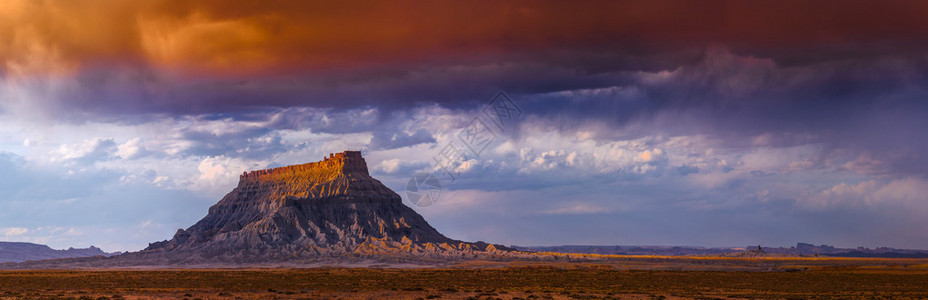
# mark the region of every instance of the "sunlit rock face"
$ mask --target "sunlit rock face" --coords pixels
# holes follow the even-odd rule
[[[466,243],[447,238],[432,227],[416,212],[403,204],[400,196],[369,175],[366,163],[359,151],[347,151],[330,155],[319,162],[248,172],[241,176],[238,186],[210,208],[207,216],[186,230],[180,229],[171,240],[153,243],[140,253],[185,254],[175,259],[186,260],[217,258],[228,260],[282,259],[352,254],[361,255],[396,254],[465,256],[484,253],[500,253],[508,251],[485,243]]]

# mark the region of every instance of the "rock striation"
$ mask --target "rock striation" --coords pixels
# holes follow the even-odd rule
[[[470,257],[483,254],[503,254],[511,250],[501,246],[482,243],[467,243],[445,237],[425,221],[423,217],[402,203],[401,197],[369,174],[366,163],[360,151],[346,151],[329,155],[319,162],[248,172],[241,175],[238,185],[211,208],[205,217],[188,229],[179,229],[172,239],[151,244],[137,255],[158,254],[171,258],[172,263],[190,263],[206,261],[249,262],[286,260],[327,256],[365,256],[398,255]]]

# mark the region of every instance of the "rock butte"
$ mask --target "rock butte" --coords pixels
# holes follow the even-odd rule
[[[248,172],[241,175],[238,186],[210,208],[207,216],[185,230],[180,228],[172,239],[151,244],[144,250],[126,257],[156,256],[167,259],[171,264],[200,263],[213,261],[243,263],[267,261],[295,260],[324,256],[369,256],[394,255],[472,257],[488,255],[517,255],[516,251],[500,246],[481,242],[469,243],[447,238],[432,227],[416,212],[403,204],[400,196],[369,175],[366,163],[360,151],[346,151],[330,155],[319,162]]]

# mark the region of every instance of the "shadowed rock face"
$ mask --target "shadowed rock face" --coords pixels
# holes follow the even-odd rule
[[[153,243],[141,253],[164,252],[192,252],[204,258],[226,256],[307,257],[353,253],[370,255],[383,253],[400,254],[413,254],[420,253],[464,255],[476,252],[499,252],[499,247],[483,243],[465,243],[447,238],[432,227],[416,212],[403,204],[400,196],[369,175],[365,161],[360,152],[348,151],[332,155],[318,162],[244,173],[237,187],[209,209],[208,215],[186,230],[180,229],[171,240]]]

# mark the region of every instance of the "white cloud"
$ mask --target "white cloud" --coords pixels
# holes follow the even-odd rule
[[[76,144],[67,144],[59,146],[56,150],[50,153],[52,162],[71,160],[82,160],[86,162],[92,162],[105,159],[112,153],[115,144],[112,138],[98,138],[88,139]]]
[[[843,182],[804,198],[804,206],[815,209],[828,209],[836,207],[871,207],[900,206],[910,210],[928,212],[928,181],[918,177],[909,177],[901,179],[887,180],[872,179],[850,184]]]
[[[129,159],[138,157],[144,150],[144,146],[142,142],[141,138],[136,137],[125,142],[117,147],[116,155],[123,159]]]
[[[268,164],[265,162],[249,161],[242,159],[223,156],[203,158],[200,162],[198,167],[199,175],[193,183],[192,188],[196,190],[205,191],[210,194],[215,195],[220,195],[234,187],[238,180],[240,175],[249,170],[263,169]]]
[[[923,178],[915,177],[908,177],[901,179],[891,181],[875,192],[874,191],[873,198],[874,204],[886,202],[898,202],[914,208],[928,208],[928,181]]]
[[[399,170],[401,162],[399,159],[389,159],[391,160],[387,160],[381,161],[381,163],[375,168],[384,172],[385,173],[393,173]]]
[[[658,169],[654,165],[665,164],[668,159],[667,151],[663,148],[672,140],[659,136],[654,136],[628,140],[592,140],[593,133],[589,131],[563,132],[546,128],[536,124],[527,124],[523,126],[520,139],[507,141],[497,149],[504,149],[517,155],[521,161],[520,172],[525,174],[555,171],[561,172],[569,170],[590,175],[616,172],[643,173]],[[674,149],[686,151],[690,149]],[[517,154],[514,149],[519,149]]]
[[[13,228],[9,228],[3,229],[4,235],[7,237],[11,237],[23,235],[29,232],[29,229],[21,227],[11,227]]]
[[[81,230],[71,227],[72,228],[68,228],[68,230],[61,234],[64,236],[67,236],[72,237],[79,236],[83,235],[83,232]]]

